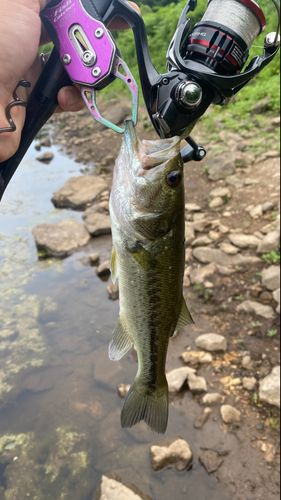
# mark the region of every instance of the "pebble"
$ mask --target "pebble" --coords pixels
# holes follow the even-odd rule
[[[240,312],[253,313],[259,316],[263,317],[267,319],[274,319],[275,317],[275,313],[272,307],[270,306],[265,305],[258,302],[248,300],[243,302],[237,307],[237,311]]]
[[[278,226],[276,226],[276,222],[274,223],[267,224],[261,228],[261,232],[265,235],[266,235],[272,232],[277,231],[278,231],[280,235],[280,225]]]
[[[211,405],[215,405],[221,403],[222,397],[219,393],[208,393],[203,396],[202,401],[203,404]]]
[[[158,445],[154,445],[150,447],[151,463],[152,469],[155,471],[159,471],[168,466],[174,465],[178,472],[182,472],[187,469],[191,462],[192,462],[193,456],[192,452],[188,443],[181,438],[177,437],[160,443]],[[115,500],[120,500],[117,496]]]
[[[102,476],[100,485],[96,494],[95,497],[98,500],[140,500],[145,497],[141,494],[137,494],[131,489],[124,485],[119,481],[112,478],[108,478],[107,476]]]
[[[109,275],[111,271],[110,270],[110,260],[107,260],[99,266],[98,266],[96,271],[98,276],[100,277],[104,276]]]
[[[192,246],[204,246],[209,245],[213,242],[212,241],[208,236],[204,235],[204,236],[199,237],[195,239],[192,243]]]
[[[213,359],[212,355],[203,351],[187,351],[182,353],[181,358],[182,358],[184,362],[193,367],[196,367],[201,364],[207,364],[212,363]]]
[[[228,234],[229,232],[229,227],[226,226],[222,224],[219,224],[218,228],[220,232],[224,234]]]
[[[190,367],[180,367],[182,368],[175,369],[171,371],[166,374],[169,390],[170,393],[174,393],[180,391],[180,390],[187,381],[189,374],[193,374],[197,371],[196,370]]]
[[[120,384],[119,386],[118,384],[118,395],[123,399],[125,399],[126,398],[131,386],[129,385],[124,384]]]
[[[254,185],[259,183],[259,181],[255,178],[247,177],[244,182],[245,184],[245,186],[249,186]]]
[[[276,290],[280,288],[280,266],[271,266],[268,268],[263,270],[262,273],[262,283],[268,290],[272,291]]]
[[[224,241],[220,245],[220,249],[224,252],[229,255],[235,255],[239,252],[239,248]]]
[[[257,251],[258,254],[270,253],[271,251],[275,251],[277,250],[280,243],[280,235],[279,231],[275,231],[268,233],[259,243]]]
[[[195,373],[192,373],[188,375],[188,385],[191,392],[197,392],[195,393],[203,392],[207,392],[207,383],[205,378],[197,376]]]
[[[207,277],[212,276],[215,272],[217,267],[216,264],[209,264],[209,265],[192,269],[189,274],[190,278],[192,284],[199,284],[204,282]]]
[[[239,422],[241,421],[241,412],[232,406],[230,405],[222,405],[220,410],[223,421],[228,424],[230,423]]]
[[[243,388],[249,391],[253,391],[255,388],[257,383],[257,379],[253,377],[247,378],[249,377],[244,377],[242,381],[243,385]]]
[[[230,240],[232,244],[239,248],[243,249],[244,248],[257,248],[260,242],[260,241],[257,237],[253,235],[239,234],[230,234],[229,236],[229,240]]]
[[[226,254],[221,250],[208,247],[196,247],[193,252],[193,256],[198,260],[203,263],[215,263],[219,265],[227,267],[230,266],[235,266],[243,264],[247,265],[252,264],[260,263],[262,261],[258,257],[250,255],[243,255],[239,254],[231,256]]]
[[[186,248],[185,255],[185,262],[189,262],[189,261],[191,258],[193,254],[192,248]]]
[[[94,253],[89,256],[89,257],[91,264],[97,264],[99,260],[99,255],[98,253]]]
[[[223,462],[223,458],[214,450],[206,450],[199,458],[200,463],[203,465],[209,474],[216,472],[222,464]]]
[[[188,203],[186,204],[185,205],[185,209],[190,212],[199,212],[201,211],[201,207],[198,205],[194,203]]]
[[[101,235],[110,234],[111,232],[111,221],[110,216],[104,213],[102,213],[96,212],[98,213],[93,213],[87,217],[86,216],[85,221],[84,223],[88,231],[92,236],[96,237]]]
[[[51,152],[46,152],[44,153],[38,157],[37,156],[36,160],[44,163],[48,163],[54,158],[54,154]]]
[[[277,117],[272,119],[271,121],[271,125],[275,127],[279,127],[280,125],[280,116]]]
[[[241,189],[245,185],[245,181],[236,176],[233,175],[226,178],[226,184],[227,184],[237,189]]]
[[[263,205],[259,204],[258,205],[254,207],[254,208],[250,210],[250,216],[255,219],[261,217],[263,215],[263,211],[262,206]]]
[[[223,205],[224,205],[224,201],[221,197],[217,197],[215,198],[209,203],[209,207],[212,209],[213,208],[217,208]]]
[[[276,311],[279,315],[280,313],[280,288],[276,290],[273,293],[273,297],[274,299],[278,304]]]
[[[195,342],[197,347],[211,352],[222,351],[226,352],[227,348],[227,341],[225,337],[221,335],[214,333],[207,333],[209,334],[204,334],[198,337]]]
[[[221,198],[225,197],[230,198],[231,198],[231,192],[228,188],[224,187],[220,187],[213,189],[209,194],[209,196],[212,198],[222,197]]]
[[[201,414],[197,416],[194,423],[194,427],[199,430],[201,430],[207,422],[211,413],[212,413],[212,409],[210,408],[205,408]]]
[[[280,366],[276,366],[278,367],[273,368],[272,372],[267,376],[264,379],[260,380],[259,395],[260,400],[266,402],[279,408],[280,408]]]
[[[273,463],[275,458],[276,452],[275,446],[273,444],[267,443],[263,443],[261,447],[261,450],[264,454],[265,452],[265,459],[268,464],[269,464]]]
[[[216,241],[220,239],[221,235],[221,233],[217,231],[212,231],[212,229],[209,233],[209,237],[210,237],[212,241]]]
[[[112,283],[108,285],[107,288],[108,295],[110,300],[118,300],[119,298],[119,288],[118,283],[114,284]]]
[[[236,270],[232,268],[218,265],[217,268],[219,274],[223,276],[230,276],[236,272]]]
[[[188,223],[185,223],[185,245],[186,247],[192,244],[192,243],[195,239],[195,231],[192,226]]]
[[[263,212],[263,213],[267,213],[266,212],[274,210],[274,209],[276,205],[274,202],[265,202],[265,204],[264,202],[262,206]]]
[[[246,369],[252,369],[252,361],[250,356],[248,355],[247,355],[243,357],[242,362],[242,367]]]
[[[45,137],[45,138],[40,139],[40,146],[45,147],[50,147],[51,145],[51,141],[49,137]]]

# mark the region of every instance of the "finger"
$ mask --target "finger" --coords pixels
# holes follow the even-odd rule
[[[121,18],[117,17],[115,19],[114,18],[110,24],[109,23],[108,29],[115,30],[122,30],[129,29],[130,27],[126,22],[126,21]],[[130,1],[128,2],[140,15],[140,9],[136,3]]]
[[[42,23],[41,25],[41,33],[40,42],[39,46],[41,46],[51,42],[50,36],[48,34],[46,29]]]
[[[72,87],[64,87],[59,91],[58,95],[58,99],[59,107],[64,111],[78,111],[84,108],[85,104],[80,92],[75,86],[70,86]]]

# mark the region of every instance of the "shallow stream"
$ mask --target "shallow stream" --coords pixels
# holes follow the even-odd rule
[[[80,166],[61,152],[58,146],[53,146],[54,159],[48,166],[35,160],[38,155],[33,144],[11,183],[0,206],[0,500],[23,500],[27,498],[41,500],[92,500],[101,478],[102,474],[117,472],[124,482],[133,484],[154,500],[228,500],[215,479],[207,473],[197,460],[189,471],[178,473],[172,468],[156,473],[151,470],[149,449],[151,445],[160,442],[164,438],[151,432],[142,424],[130,430],[122,430],[120,426],[120,412],[123,402],[117,394],[118,383],[132,383],[137,367],[136,362],[132,355],[126,356],[120,363],[108,361],[107,350],[112,331],[118,316],[118,302],[108,300],[107,283],[98,278],[94,268],[86,264],[87,256],[98,251],[102,261],[110,257],[111,237],[103,237],[91,241],[84,250],[62,260],[53,259],[39,260],[31,231],[36,224],[43,222],[55,222],[70,218],[81,221],[82,213],[55,209],[50,200],[53,193],[63,185],[69,177],[80,174]],[[175,405],[171,405],[168,430],[164,439],[180,435],[189,442],[192,450],[197,450],[196,435],[192,421]]]

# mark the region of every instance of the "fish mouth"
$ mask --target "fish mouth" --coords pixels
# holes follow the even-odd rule
[[[124,136],[127,148],[127,150],[135,154],[138,154],[139,148],[139,141],[136,130],[135,131],[135,126],[132,120],[130,119],[124,121]]]

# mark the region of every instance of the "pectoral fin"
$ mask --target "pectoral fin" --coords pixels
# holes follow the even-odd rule
[[[132,347],[133,343],[126,331],[122,323],[120,316],[119,317],[118,322],[113,333],[113,338],[109,346],[109,356],[110,360],[117,361],[121,359],[130,349]]]
[[[143,246],[141,242],[137,242],[132,246],[127,248],[128,251],[133,258],[144,270],[149,271],[155,272],[157,269],[159,264],[156,258],[152,256],[150,252]]]
[[[115,247],[112,248],[111,259],[111,267],[110,265],[111,270],[111,274],[113,283],[115,284],[117,277],[118,279],[118,274],[117,257],[117,253]]]
[[[181,311],[176,328],[174,329],[177,330],[181,328],[186,325],[194,323],[194,322],[188,309],[186,305],[185,300],[186,299],[182,298],[182,307]]]

